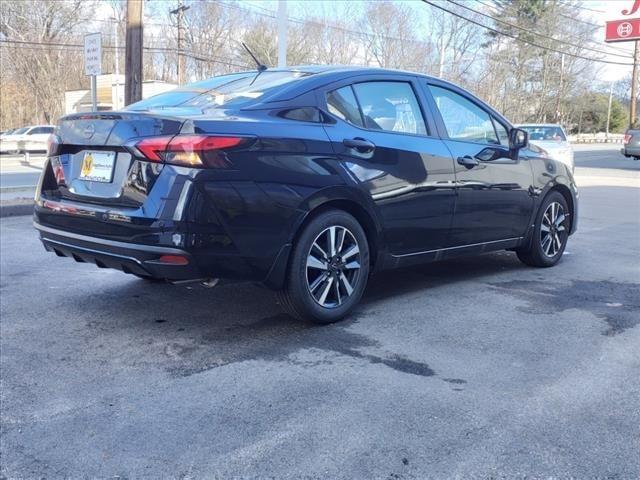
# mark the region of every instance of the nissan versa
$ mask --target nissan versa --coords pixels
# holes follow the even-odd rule
[[[557,263],[577,225],[577,191],[570,168],[548,157],[544,150],[528,145],[527,132],[513,127],[503,116],[460,87],[431,77],[406,72],[350,67],[302,67],[222,75],[141,101],[121,111],[72,114],[61,119],[50,141],[47,162],[36,193],[35,225],[47,250],[101,267],[115,268],[146,279],[161,279],[173,282],[222,278],[256,281],[280,292],[280,302],[293,316],[325,324],[341,319],[360,301],[370,273],[462,255],[512,249],[525,264],[545,268]]]

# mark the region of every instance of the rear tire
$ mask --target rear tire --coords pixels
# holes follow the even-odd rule
[[[556,264],[562,256],[568,240],[570,211],[564,196],[559,191],[552,191],[545,198],[536,216],[534,230],[528,246],[516,249],[517,256],[524,263],[530,266],[541,267],[550,267]]]
[[[279,302],[286,311],[295,318],[321,324],[329,324],[340,320],[350,313],[360,300],[367,284],[369,272],[369,250],[366,235],[362,227],[352,215],[340,210],[331,210],[319,214],[307,224],[295,243],[291,256],[284,287],[278,294]]]

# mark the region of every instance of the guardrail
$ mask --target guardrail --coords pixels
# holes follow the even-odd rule
[[[624,138],[624,134],[609,134],[607,137],[607,134],[603,132],[593,134],[589,134],[569,135],[568,138],[569,142],[574,143],[623,143]]]

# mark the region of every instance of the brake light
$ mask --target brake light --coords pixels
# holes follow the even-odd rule
[[[633,136],[630,134],[625,134],[624,137],[624,144],[628,144],[631,140]]]
[[[186,265],[190,262],[189,261],[186,257],[178,255],[163,255],[159,258],[159,262],[162,263],[174,265]]]
[[[195,135],[180,135],[171,137],[151,137],[140,141],[135,146],[148,160],[156,162],[163,162],[180,165],[195,167],[227,168],[230,164],[222,151],[239,145],[248,139],[242,137]]]

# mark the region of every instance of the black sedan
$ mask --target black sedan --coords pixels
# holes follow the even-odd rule
[[[514,251],[529,266],[548,267],[557,263],[577,225],[577,190],[570,169],[528,144],[526,132],[513,127],[503,116],[462,88],[431,77],[405,72],[353,67],[302,67],[222,75],[138,102],[121,111],[74,114],[61,119],[50,142],[48,156],[36,196],[35,225],[47,250],[101,267],[115,268],[149,280],[161,279],[173,282],[221,279],[258,281],[279,292],[282,305],[294,316],[325,324],[341,319],[359,302],[371,273],[456,256],[506,249]]]

